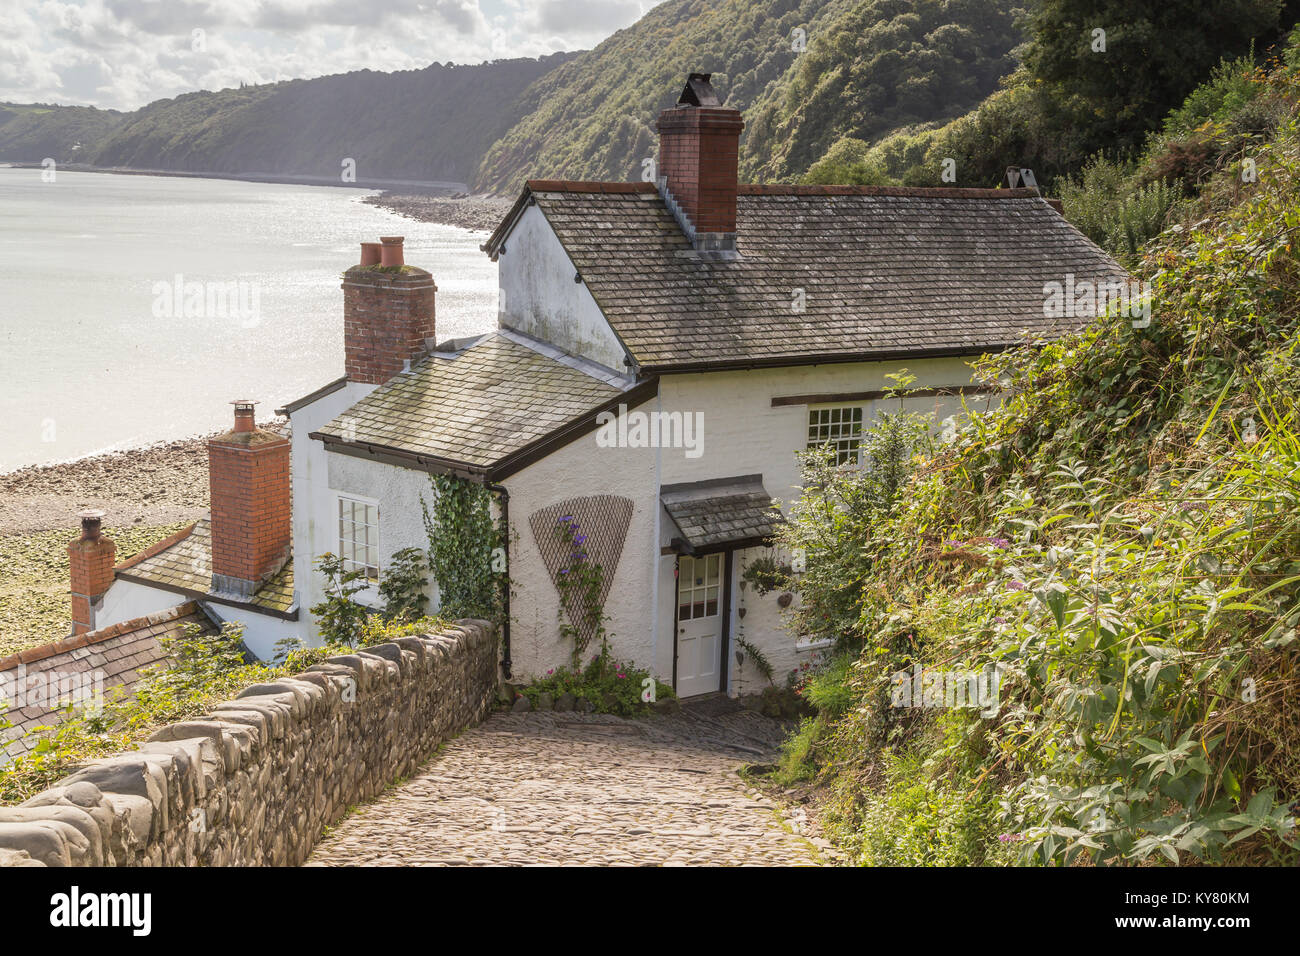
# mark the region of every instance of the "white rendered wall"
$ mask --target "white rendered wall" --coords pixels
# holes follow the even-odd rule
[[[662,485],[754,474],[762,475],[765,489],[787,509],[799,493],[799,470],[795,454],[806,449],[809,405],[771,406],[774,397],[876,391],[891,385],[885,376],[906,368],[915,378],[912,388],[932,388],[970,384],[972,371],[966,359],[940,359],[895,363],[859,363],[666,376],[660,380],[659,409],[666,412],[703,413],[702,453],[692,459],[676,448],[660,450]],[[788,612],[778,608],[776,591],[760,597],[751,586],[742,592],[738,581],[744,564],[767,553],[762,548],[738,552],[733,560],[731,640],[726,647],[729,694],[757,693],[767,683],[749,661],[737,668],[735,637],[742,622],[737,613],[742,604],[747,610],[743,623],[745,639],[761,650],[773,666],[775,683],[782,684],[790,671],[828,651],[821,648],[802,649],[783,623]],[[671,675],[675,623],[673,557],[665,556],[659,562],[658,632],[656,666],[661,675]],[[935,413],[937,422],[962,410],[961,397],[908,398],[902,405],[910,412]],[[899,409],[899,400],[831,403],[864,406],[864,425],[880,411]],[[990,399],[972,396],[965,401],[974,412],[989,408]],[[660,541],[666,545],[674,533],[666,517]]]
[[[99,629],[170,609],[195,599],[164,589],[128,580],[116,580],[105,595],[102,610],[96,615],[95,628]],[[222,621],[231,620],[244,624],[243,641],[260,660],[270,661],[277,655],[275,644],[282,639],[302,636],[301,622],[289,621],[241,608],[198,599],[209,613]]]
[[[574,281],[576,269],[539,207],[526,207],[506,241],[506,252],[499,256],[499,318],[501,324],[553,344],[567,352],[586,358],[621,374],[627,371],[623,363],[626,354],[585,284]]]
[[[338,520],[337,503],[339,495],[374,501],[379,505],[379,551],[381,580],[392,554],[411,546],[427,552],[429,544],[423,521],[421,498],[432,506],[434,496],[430,475],[426,472],[333,452],[327,452],[324,488],[317,496],[319,509],[313,542],[315,553],[338,552],[337,527]],[[324,597],[324,578],[313,567],[310,582],[314,603]],[[431,581],[425,593],[431,598],[427,608],[431,614],[437,607],[437,586]],[[357,595],[358,600],[378,607],[378,594],[367,591]],[[312,633],[316,634],[314,620],[304,600],[305,619],[312,621]]]
[[[314,567],[315,558],[325,552],[338,552],[336,501],[329,488],[328,463],[329,456],[322,442],[307,437],[372,392],[376,385],[348,383],[343,387],[290,414],[291,431],[292,517],[294,584],[300,608],[300,636],[307,644],[316,644],[316,628],[308,609],[323,600],[323,582]]]
[[[192,599],[174,592],[127,580],[117,579],[103,596],[101,608],[95,614],[95,630],[173,608]]]
[[[512,669],[516,679],[545,674],[547,669],[569,664],[573,646],[560,640],[558,618],[559,594],[544,564],[528,518],[539,509],[573,498],[609,494],[633,499],[634,508],[621,556],[605,606],[613,651],[618,658],[654,669],[654,575],[658,554],[656,535],[658,500],[654,449],[601,448],[591,432],[503,481],[510,494],[510,524],[518,536],[511,544],[510,569],[515,592],[512,601]]]
[[[204,602],[204,610],[222,622],[232,621],[243,625],[243,643],[263,662],[272,662],[280,652],[276,645],[286,639],[303,639],[301,614],[298,621],[290,621],[254,612],[246,608],[230,606],[213,602]]]

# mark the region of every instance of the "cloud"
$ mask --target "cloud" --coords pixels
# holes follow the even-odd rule
[[[7,0],[5,32],[0,33],[0,101],[60,103],[131,110],[157,99],[194,91],[368,69],[386,71],[422,68],[432,62],[470,63],[590,47],[615,30],[629,25],[654,3],[648,0],[249,0]]]
[[[561,34],[582,33],[599,33],[606,35],[635,21],[642,15],[642,4],[636,0],[542,0],[534,6],[536,23],[544,31]]]

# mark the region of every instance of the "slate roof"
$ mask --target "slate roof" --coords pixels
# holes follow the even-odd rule
[[[26,706],[7,709],[6,716],[15,726],[0,735],[0,763],[32,749],[41,737],[24,735],[41,727],[52,727],[64,719],[61,710],[42,701],[51,682],[65,693],[78,691],[91,694],[102,688],[105,701],[112,701],[114,689],[120,687],[128,694],[138,681],[140,670],[165,659],[158,637],[179,634],[186,625],[195,624],[206,633],[215,633],[215,626],[194,601],[167,610],[30,649],[0,660],[0,692],[16,699],[19,664],[25,668],[26,698],[35,697],[37,687],[42,688],[40,700],[29,700]],[[86,675],[82,684],[74,684],[67,675]],[[61,676],[51,679],[50,672],[56,672]]]
[[[482,472],[625,393],[625,384],[612,371],[566,363],[558,349],[528,346],[516,333],[495,332],[456,354],[433,353],[406,373],[395,376],[311,436],[330,442],[388,450],[461,465]]]
[[[290,619],[297,619],[297,610],[294,604],[293,561],[287,561],[283,568],[262,585],[251,599],[244,601],[227,600],[211,594],[211,534],[210,519],[204,518],[195,523],[189,531],[178,533],[148,549],[136,558],[117,567],[114,574],[119,578],[137,581],[206,600],[242,606]]]
[[[699,553],[726,545],[734,547],[742,543],[756,543],[774,535],[779,520],[774,512],[771,498],[762,485],[761,474],[688,483],[664,485],[661,489],[661,502],[681,532],[681,542],[673,541],[679,549]]]
[[[1124,270],[1031,189],[741,186],[738,201],[738,258],[730,260],[697,255],[652,184],[533,181],[483,249],[496,256],[524,204],[534,199],[559,238],[597,303],[643,372],[735,365],[777,365],[816,359],[873,359],[986,352],[1019,344],[1025,335],[1053,337],[1082,326],[1086,320],[1045,319],[1043,285],[1073,273],[1077,279],[1127,279]]]

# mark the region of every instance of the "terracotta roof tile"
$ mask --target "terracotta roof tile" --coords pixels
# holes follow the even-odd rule
[[[180,633],[189,624],[211,634],[216,627],[193,600],[167,610],[82,634],[0,659],[0,686],[16,694],[24,689],[16,687],[18,666],[22,663],[27,681],[26,692],[35,694],[38,684],[43,690],[48,686],[40,677],[56,672],[65,693],[72,690],[70,676],[87,675],[86,693],[94,693],[98,681],[108,697],[113,688],[120,687],[128,694],[139,679],[139,669],[162,662],[164,653],[158,637]],[[0,763],[33,748],[40,738],[28,735],[38,728],[56,726],[62,719],[62,709],[49,705],[43,696],[41,702],[11,709],[5,715],[15,726],[0,733]]]

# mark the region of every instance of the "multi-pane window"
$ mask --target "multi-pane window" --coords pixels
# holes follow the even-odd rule
[[[822,448],[829,445],[836,465],[859,464],[863,417],[863,408],[859,406],[839,406],[809,409],[808,446],[809,450]]]
[[[379,505],[341,496],[338,500],[339,542],[339,553],[346,571],[359,570],[367,581],[374,583],[379,579]]]
[[[678,572],[678,584],[679,622],[717,615],[719,609],[720,579],[723,556],[719,553],[696,558],[685,556],[679,557]]]

